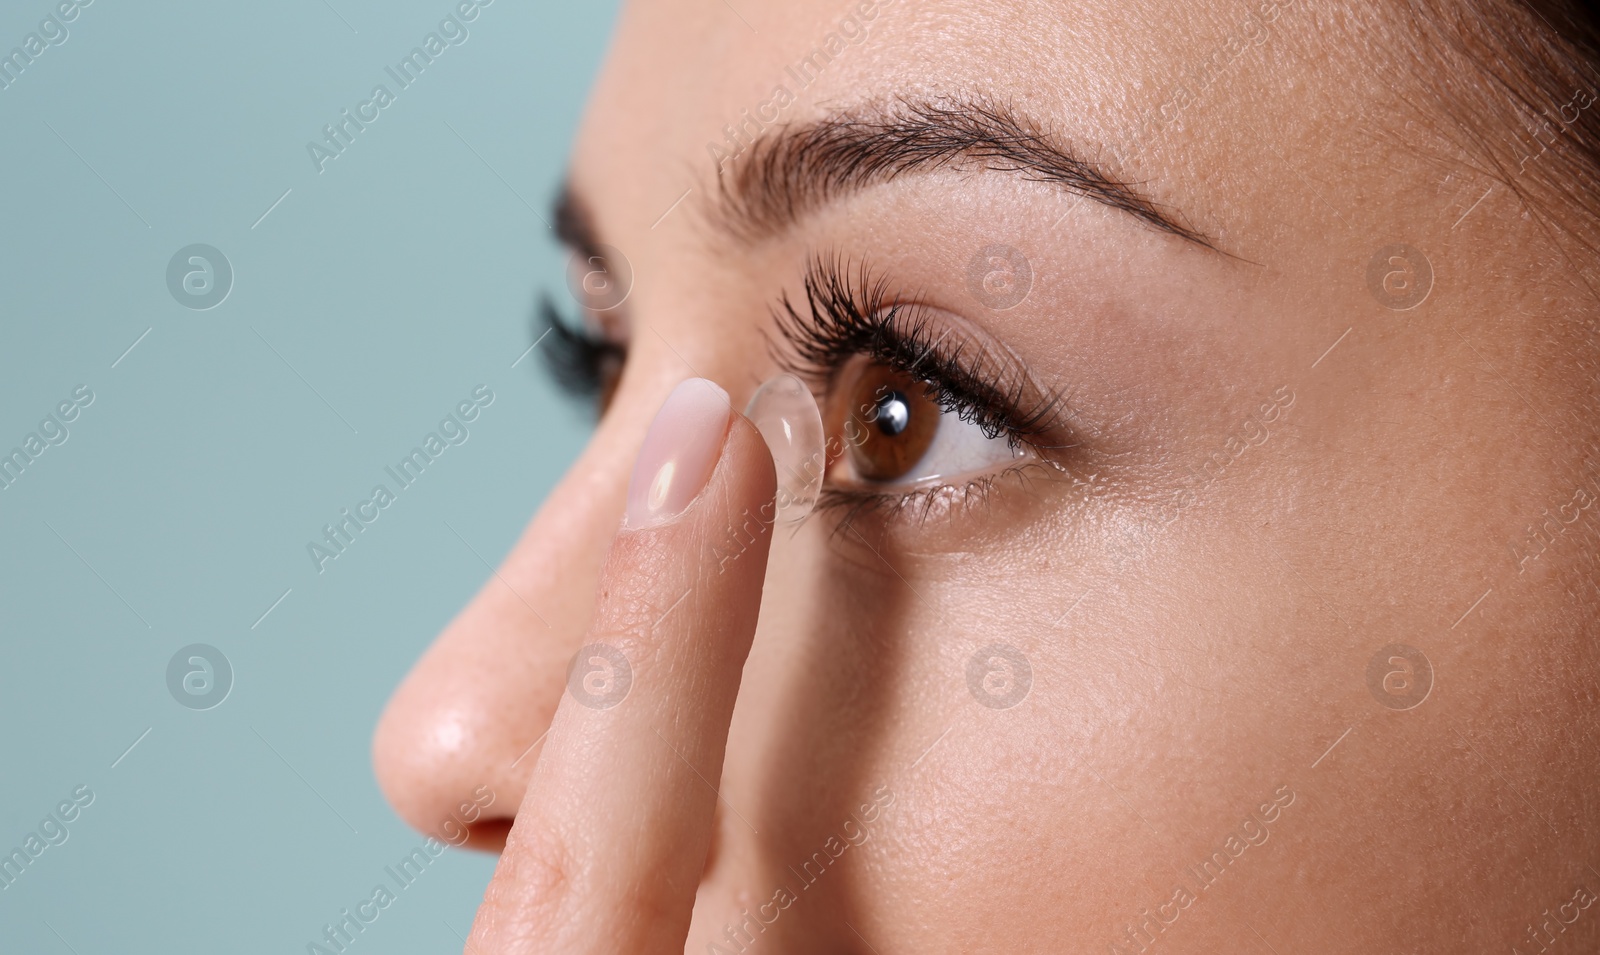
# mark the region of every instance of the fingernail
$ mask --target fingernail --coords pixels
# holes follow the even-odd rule
[[[726,392],[716,384],[703,378],[689,378],[675,387],[652,422],[640,450],[630,482],[624,526],[635,529],[671,521],[686,510],[703,489],[715,467],[726,437],[731,408]]]

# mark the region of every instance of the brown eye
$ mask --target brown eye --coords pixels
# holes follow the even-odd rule
[[[932,399],[928,386],[888,367],[864,361],[848,371],[839,391],[842,397],[831,430],[839,439],[855,476],[864,481],[887,482],[902,478],[923,459],[938,432],[941,409]]]

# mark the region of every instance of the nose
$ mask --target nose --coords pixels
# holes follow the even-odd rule
[[[626,413],[626,403],[658,401],[673,384],[667,381],[658,394],[634,399],[619,392],[612,408],[581,456],[546,500],[517,543],[475,597],[442,632],[392,696],[377,726],[373,744],[374,769],[382,791],[397,813],[416,829],[455,844],[493,851],[501,849],[564,687],[567,663],[582,643],[605,550],[621,519],[632,458],[650,415]]]

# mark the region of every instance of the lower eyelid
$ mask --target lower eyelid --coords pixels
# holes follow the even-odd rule
[[[995,470],[951,481],[934,480],[921,485],[898,489],[873,489],[857,487],[824,487],[811,519],[826,519],[837,522],[832,534],[840,536],[870,517],[882,533],[910,523],[928,531],[945,522],[953,522],[951,532],[964,539],[970,534],[972,525],[959,521],[964,511],[981,506],[992,518],[996,512],[987,509],[1005,502],[1008,509],[1015,506],[1019,500],[1026,504],[1037,496],[1016,493],[1041,481],[1061,479],[1060,466],[1030,456]]]

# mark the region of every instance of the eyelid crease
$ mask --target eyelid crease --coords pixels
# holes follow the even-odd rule
[[[786,292],[772,313],[781,342],[768,341],[778,365],[829,392],[849,358],[860,354],[929,384],[938,407],[978,426],[989,438],[1001,437],[1044,453],[1076,446],[1067,421],[1072,417],[1065,390],[1040,388],[1021,360],[997,343],[983,342],[977,330],[938,320],[918,296],[894,296],[886,279],[874,276],[865,262],[854,264],[839,256],[813,258],[803,280],[805,303],[798,306]]]

